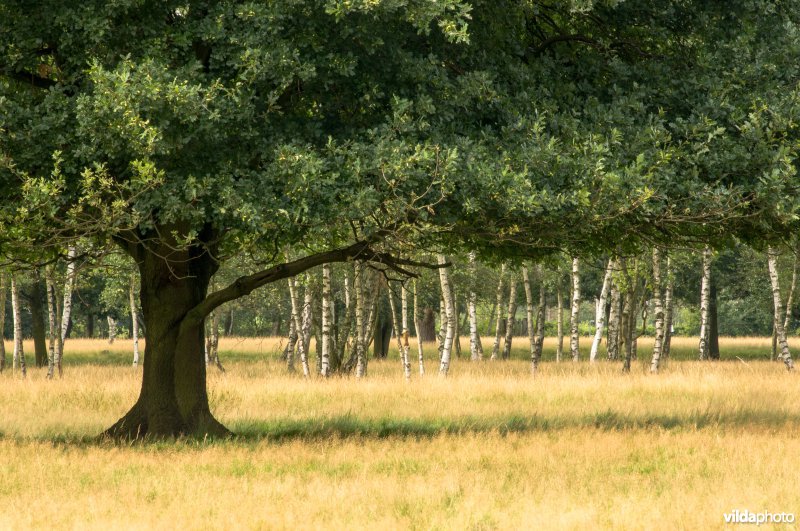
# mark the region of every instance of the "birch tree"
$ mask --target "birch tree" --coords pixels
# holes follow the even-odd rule
[[[563,321],[563,313],[564,309],[563,300],[562,284],[560,274],[559,276],[557,286],[557,333],[556,356],[556,361],[560,363],[563,353],[563,342],[564,338]]]
[[[534,305],[533,298],[528,271],[527,267],[523,267],[522,272],[524,288],[526,299],[526,307],[527,333],[529,338],[531,362],[531,368],[534,373],[536,369],[536,362],[535,358],[536,342],[534,317]]]
[[[472,361],[479,361],[483,359],[483,347],[478,329],[477,316],[477,294],[471,285],[468,300],[468,309],[470,333],[470,357]],[[476,280],[475,253],[471,252],[469,256],[471,266],[472,280],[473,284]]]
[[[572,294],[571,305],[570,328],[571,337],[570,338],[570,346],[573,363],[579,361],[580,352],[579,351],[579,333],[578,324],[580,301],[580,287],[579,264],[579,259],[574,257],[572,263]]]
[[[55,370],[56,361],[56,357],[60,355],[61,343],[60,327],[58,325],[55,286],[53,267],[50,266],[45,269],[45,276],[48,312],[48,366],[47,379],[53,379]],[[0,304],[4,304],[4,300],[0,300]],[[0,322],[0,327],[2,327],[2,322]]]
[[[305,347],[305,342],[303,339],[303,322],[302,322],[300,306],[298,299],[296,279],[293,277],[288,278],[290,296],[292,311],[292,315],[297,333],[297,349],[300,359],[304,377],[308,378],[310,375],[310,371],[308,363],[307,354]]]
[[[501,316],[503,307],[503,281],[506,271],[506,264],[502,264],[498,281],[498,285],[496,293],[496,307],[497,309],[496,313],[497,317],[496,321],[495,336],[490,360],[496,360],[500,353],[500,346],[502,326],[502,322],[503,320]]]
[[[793,262],[791,282],[789,292],[787,296],[784,322],[783,324],[784,330],[787,336],[789,335],[791,316],[792,315],[794,298],[796,291],[798,272],[798,267],[800,260],[800,250],[796,245],[792,248],[793,252]]]
[[[703,251],[702,258],[702,271],[701,282],[700,305],[700,329],[699,352],[699,359],[702,360],[708,359],[709,355],[709,321],[710,299],[711,263],[711,259],[712,255],[710,247],[706,246]]]
[[[532,370],[535,374],[537,370],[542,356],[545,330],[546,306],[546,293],[544,281],[544,271],[543,267],[540,263],[538,267],[539,285],[539,302],[536,315],[536,336],[534,344],[534,348],[532,364]]]
[[[594,363],[596,359],[604,331],[607,299],[610,286],[612,273],[614,268],[614,260],[612,256],[608,261],[600,294],[597,304],[595,321],[596,323],[596,329],[590,352],[590,362]]]
[[[321,376],[328,378],[330,370],[330,361],[332,346],[332,316],[331,309],[332,305],[331,284],[331,272],[329,263],[322,266],[322,288],[321,343]]]
[[[62,345],[65,343],[71,317],[72,303],[72,293],[74,288],[76,271],[76,247],[72,245],[68,247],[65,284],[63,294],[63,298],[61,322],[61,339]],[[61,365],[59,359],[57,365],[58,365],[59,375],[61,375]]]
[[[610,309],[609,313],[607,339],[607,356],[608,360],[615,360],[619,358],[620,338],[621,334],[622,320],[621,310],[622,298],[618,280],[612,277],[610,280],[610,301],[609,303]]]
[[[659,365],[663,347],[665,318],[664,317],[664,310],[662,306],[661,289],[661,254],[658,247],[654,247],[652,253],[652,272],[653,292],[654,316],[655,333],[653,350],[650,369],[651,373],[657,373],[659,369]]]
[[[664,302],[664,333],[661,351],[661,357],[665,359],[669,357],[671,343],[673,312],[673,300],[674,278],[672,270],[672,265],[671,258],[668,253],[666,260],[666,282]]]
[[[515,322],[516,306],[516,297],[517,281],[512,271],[509,275],[509,296],[506,323],[505,339],[502,357],[504,359],[509,359],[510,357],[513,335],[513,330]]]
[[[366,376],[367,367],[365,337],[366,324],[364,321],[364,303],[363,276],[363,264],[357,262],[355,267],[354,276],[354,295],[355,299],[356,331],[355,351],[356,365],[356,377],[360,379]]]
[[[23,378],[26,377],[26,364],[23,344],[21,310],[19,290],[15,273],[11,273],[11,288],[12,306],[14,343],[13,360],[12,367],[15,372],[19,368],[22,374]]]
[[[417,295],[417,280],[414,278],[413,285],[413,295],[414,317],[414,322],[418,351],[418,358],[419,372],[420,376],[424,376],[425,372],[424,365],[424,351],[423,342],[421,334],[422,324],[422,314]]]
[[[446,329],[441,358],[439,372],[443,376],[447,376],[449,369],[451,352],[455,333],[455,312],[452,301],[453,301],[449,273],[449,268],[443,267],[447,262],[444,255],[438,254],[437,259],[439,267],[439,273],[442,295],[442,299],[444,300],[445,310]]]
[[[785,330],[783,326],[784,318],[783,314],[784,308],[781,297],[777,264],[777,252],[770,246],[767,253],[768,257],[768,268],[772,291],[774,314],[774,320],[781,356],[788,370],[792,371],[794,367]]]
[[[401,322],[397,310],[392,289],[388,289],[387,292],[395,338],[397,343],[398,351],[403,369],[405,380],[410,380],[411,373],[410,368],[410,364],[408,360],[407,337],[407,331],[404,323],[401,329]],[[401,287],[402,291],[401,296],[401,304],[403,318],[404,322],[407,318],[407,307],[405,299],[405,292],[403,287]]]
[[[6,364],[6,360],[5,339],[4,335],[6,312],[6,299],[7,295],[6,274],[0,269],[0,374],[4,371]]]

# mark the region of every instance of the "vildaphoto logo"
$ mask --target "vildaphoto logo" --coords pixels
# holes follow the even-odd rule
[[[753,524],[758,525],[772,523],[795,523],[795,515],[792,513],[774,513],[767,511],[753,512],[746,510],[734,510],[729,513],[723,513],[725,523],[732,524]]]

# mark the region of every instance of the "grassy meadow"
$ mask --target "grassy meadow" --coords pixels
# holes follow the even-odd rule
[[[770,338],[721,338],[722,362],[692,362],[697,347],[695,338],[674,338],[673,355],[657,377],[646,372],[651,343],[645,339],[631,374],[621,374],[619,362],[553,363],[554,341],[546,342],[545,361],[536,379],[530,376],[526,338],[516,338],[512,361],[475,363],[455,358],[448,379],[438,378],[435,347],[426,345],[428,375],[405,383],[395,351],[388,360],[370,361],[366,380],[337,377],[307,381],[297,374],[288,374],[278,358],[282,340],[222,338],[220,350],[226,373],[209,368],[211,410],[239,436],[232,440],[117,444],[93,438],[125,412],[137,396],[142,370],[130,367],[130,341],[72,340],[67,343],[64,379],[47,382],[44,369],[31,368],[25,381],[9,370],[0,375],[0,505],[0,529],[57,528],[211,529],[216,528],[299,529],[405,528],[418,529],[724,529],[723,513],[738,510],[800,513],[795,457],[800,451],[800,390],[796,376],[769,359]]]

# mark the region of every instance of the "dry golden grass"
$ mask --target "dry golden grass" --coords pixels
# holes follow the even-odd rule
[[[450,378],[439,379],[433,359],[426,364],[430,375],[405,383],[397,359],[370,362],[368,379],[335,378],[309,381],[287,373],[277,358],[280,339],[224,339],[221,346],[227,373],[209,372],[210,397],[215,414],[242,437],[232,441],[184,441],[127,446],[89,439],[118,418],[136,399],[141,371],[129,366],[129,342],[70,341],[63,380],[45,381],[43,369],[32,369],[26,381],[9,372],[0,375],[0,499],[0,529],[67,528],[207,529],[211,528],[326,529],[372,528],[471,529],[722,529],[724,512],[736,509],[800,512],[794,456],[800,451],[800,388],[795,375],[768,361],[695,362],[670,360],[658,376],[648,375],[644,361],[635,365],[632,374],[622,375],[618,363],[545,363],[534,380],[526,360],[474,363],[454,359]],[[769,339],[750,338],[742,349],[769,349]],[[523,358],[525,341],[519,337],[517,357]]]

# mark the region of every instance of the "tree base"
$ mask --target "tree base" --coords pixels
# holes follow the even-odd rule
[[[103,439],[120,440],[126,441],[171,439],[184,437],[197,439],[218,438],[231,438],[234,434],[212,416],[210,412],[202,413],[190,421],[183,420],[179,415],[171,414],[165,411],[154,414],[148,414],[138,402],[131,410],[99,436]]]

